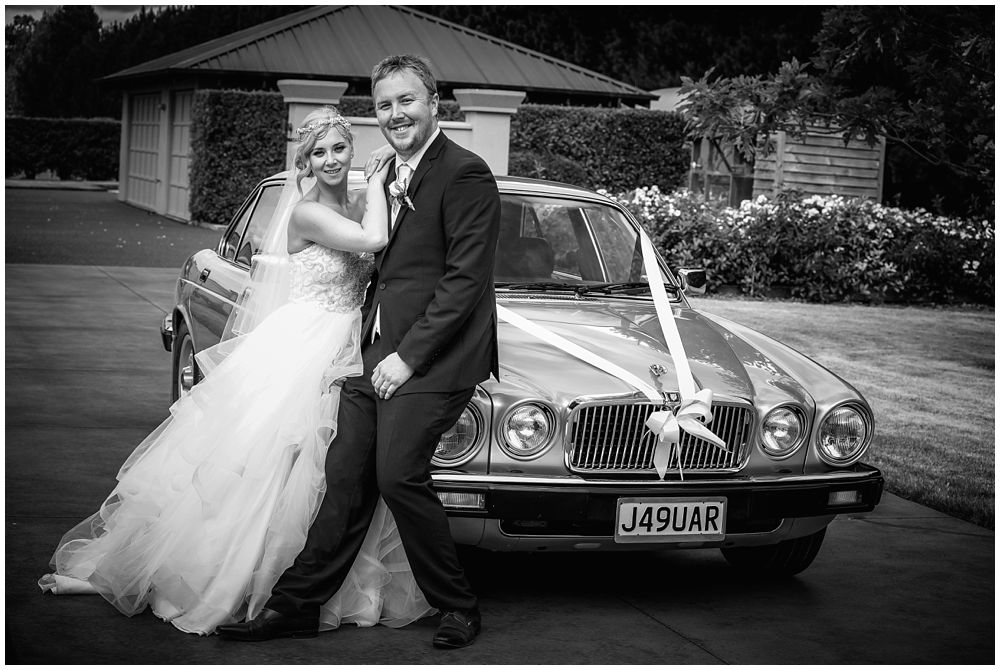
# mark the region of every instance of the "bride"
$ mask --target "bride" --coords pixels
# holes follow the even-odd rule
[[[147,608],[185,633],[211,634],[218,625],[253,618],[262,608],[276,580],[298,555],[325,490],[324,464],[327,447],[335,433],[340,379],[361,374],[360,309],[373,265],[372,253],[386,245],[388,214],[383,188],[388,161],[370,178],[366,191],[348,191],[348,174],[354,152],[350,124],[330,106],[310,112],[300,130],[295,165],[253,265],[249,284],[226,329],[233,337],[197,355],[206,378],[170,408],[171,415],[142,442],[120,468],[118,484],[97,512],[64,535],[50,561],[54,572],[38,580],[44,593],[98,593],[124,614],[132,616]],[[345,624],[402,626],[433,612],[415,583],[391,515],[381,501],[362,549],[343,588],[321,609],[320,630]],[[302,180],[315,177],[315,185],[302,196]]]

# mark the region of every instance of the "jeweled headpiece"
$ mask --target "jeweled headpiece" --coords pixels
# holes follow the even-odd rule
[[[306,140],[310,134],[327,133],[331,127],[335,126],[341,129],[342,133],[347,139],[351,140],[351,125],[349,121],[338,113],[333,107],[328,107],[330,115],[320,119],[316,119],[297,129],[298,141],[302,142]]]

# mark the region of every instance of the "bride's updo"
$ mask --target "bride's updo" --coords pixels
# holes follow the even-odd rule
[[[312,176],[308,157],[318,140],[324,137],[334,127],[353,148],[354,139],[351,130],[351,125],[338,111],[334,106],[326,105],[311,112],[306,116],[301,127],[297,131],[299,145],[296,149],[294,157],[294,165],[298,172],[296,176],[296,182],[301,193],[301,180]]]

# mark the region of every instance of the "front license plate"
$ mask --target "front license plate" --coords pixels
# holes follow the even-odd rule
[[[726,498],[722,497],[696,498],[620,498],[618,502],[615,538],[616,543],[643,542],[698,541],[722,540],[725,536]]]

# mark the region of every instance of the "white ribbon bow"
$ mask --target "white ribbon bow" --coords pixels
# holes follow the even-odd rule
[[[704,425],[712,420],[711,406],[713,395],[711,389],[703,389],[695,393],[694,397],[682,402],[676,412],[666,409],[652,413],[645,423],[648,429],[658,436],[657,443],[654,449],[653,464],[660,478],[664,477],[669,467],[672,454],[676,450],[678,471],[682,482],[684,478],[682,463],[681,429],[693,436],[707,441],[729,453],[726,443],[717,436]]]

